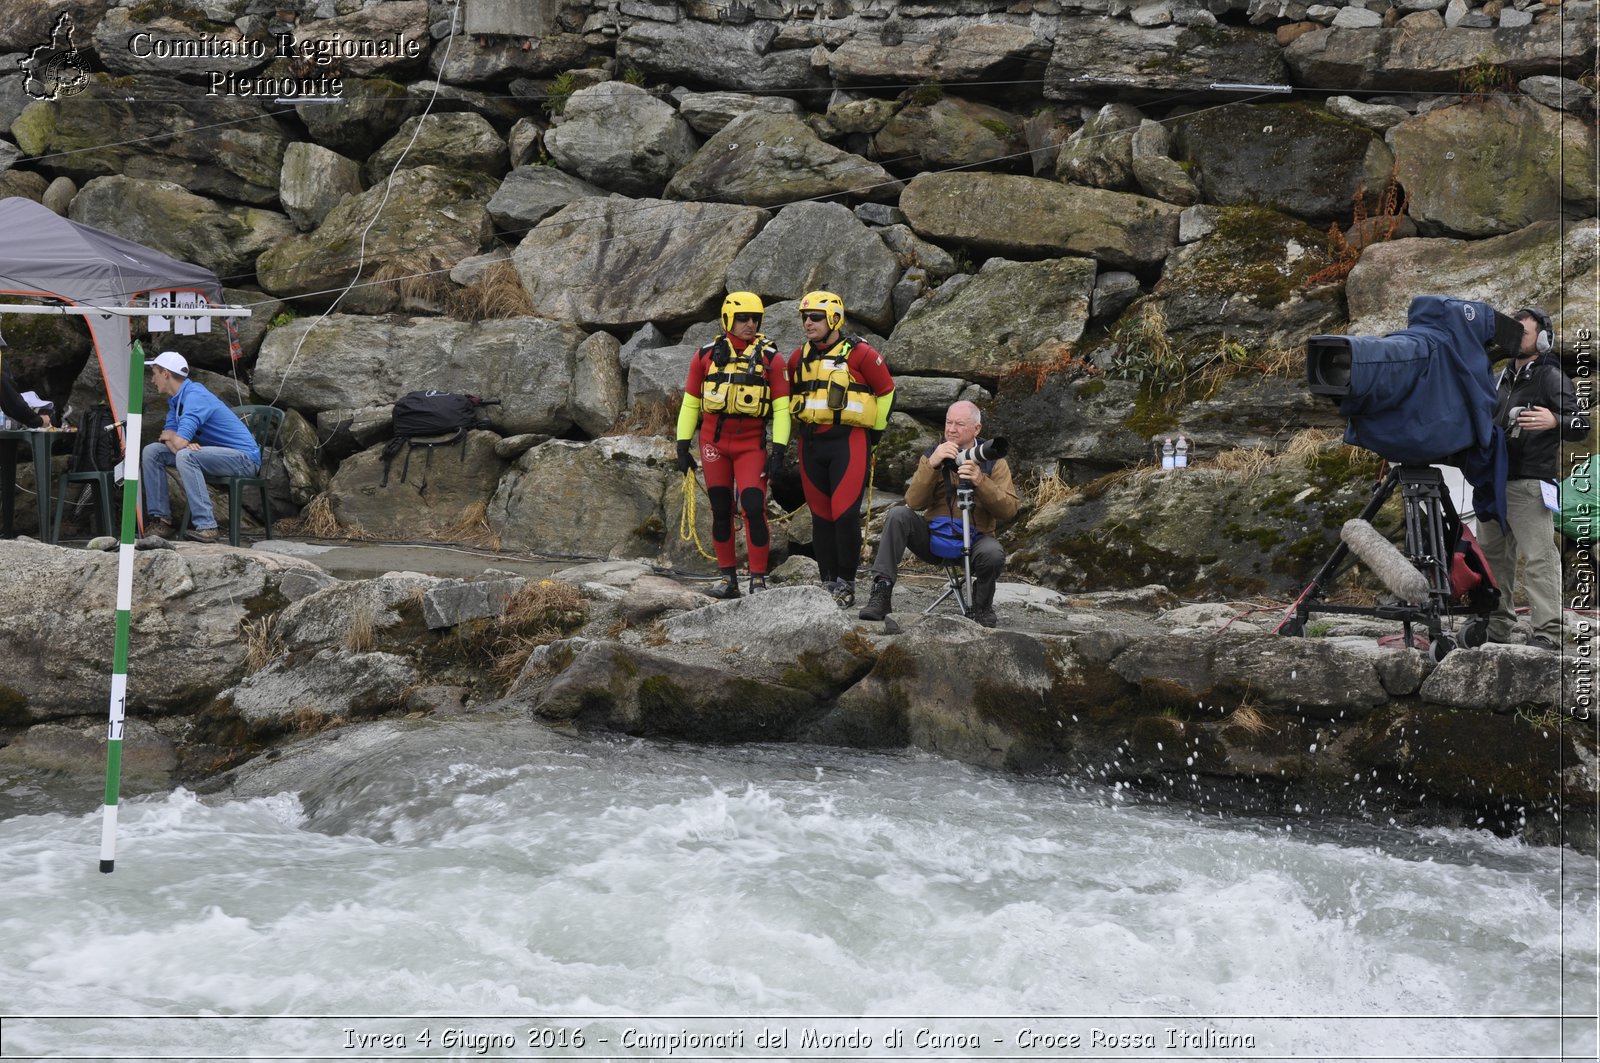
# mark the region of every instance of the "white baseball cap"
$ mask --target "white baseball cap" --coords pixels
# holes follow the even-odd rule
[[[189,366],[185,358],[176,351],[166,351],[159,354],[149,362],[150,366],[158,366],[172,373],[177,376],[186,378],[189,373]]]

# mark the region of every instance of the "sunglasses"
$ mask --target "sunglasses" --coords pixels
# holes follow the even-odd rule
[[[827,317],[826,313],[820,312],[802,312],[800,316],[803,321],[812,322],[825,322]]]
[[[758,323],[762,320],[762,315],[753,313],[737,313],[732,316],[735,323],[745,323],[754,322]]]

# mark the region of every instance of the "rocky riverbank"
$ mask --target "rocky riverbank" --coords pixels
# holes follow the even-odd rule
[[[1002,627],[988,631],[944,608],[924,616],[940,587],[931,573],[905,579],[889,622],[862,623],[804,581],[726,603],[638,562],[603,562],[564,568],[546,580],[490,573],[471,581],[409,573],[340,581],[305,559],[259,550],[186,544],[137,554],[125,766],[133,788],[228,785],[299,742],[324,741],[377,716],[525,717],[528,726],[703,741],[807,742],[870,749],[917,749],[1000,770],[1051,773],[1153,799],[1186,799],[1208,809],[1284,815],[1348,814],[1375,820],[1477,826],[1542,842],[1595,836],[1592,809],[1600,786],[1594,725],[1555,710],[1581,674],[1580,663],[1515,645],[1456,650],[1437,665],[1424,653],[1379,643],[1393,628],[1362,619],[1334,623],[1316,637],[1291,639],[1268,634],[1277,612],[1227,603],[1184,604],[1162,586],[1072,596],[1008,581],[996,597]],[[0,542],[0,566],[12,575],[1,592],[0,647],[9,663],[0,691],[0,765],[92,776],[100,770],[110,661],[115,555],[20,542]]]

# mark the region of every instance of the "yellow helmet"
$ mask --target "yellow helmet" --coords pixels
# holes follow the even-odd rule
[[[826,315],[825,322],[831,330],[837,330],[843,323],[845,307],[841,297],[834,293],[820,290],[807,293],[800,301],[799,310],[803,314],[808,311],[821,311]]]
[[[759,296],[750,292],[740,291],[728,293],[721,307],[721,323],[725,332],[731,332],[735,314],[742,313],[764,315],[764,306]]]

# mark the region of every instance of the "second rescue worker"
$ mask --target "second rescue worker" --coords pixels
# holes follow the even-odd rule
[[[893,400],[894,382],[881,354],[859,338],[840,335],[846,309],[840,296],[828,291],[813,291],[802,298],[799,309],[806,342],[790,356],[788,371],[794,416],[799,421],[798,460],[805,499],[812,515],[813,547],[821,581],[843,608],[854,606],[855,574],[860,561],[862,538],[860,505],[867,483],[872,448],[882,435]]]
[[[758,332],[765,309],[759,297],[751,292],[731,292],[724,301],[721,312],[722,337],[694,352],[677,423],[678,470],[685,474],[696,466],[690,452],[695,429],[698,424],[706,490],[712,509],[712,535],[717,562],[725,580],[709,592],[714,598],[740,598],[733,530],[735,486],[745,519],[751,594],[766,589],[770,542],[766,511],[766,480],[780,469],[790,433],[789,393],[783,359],[774,345]],[[768,418],[773,423],[770,456],[764,439]]]

